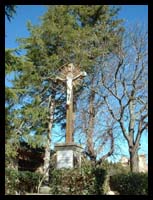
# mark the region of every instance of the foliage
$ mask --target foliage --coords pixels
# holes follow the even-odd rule
[[[129,172],[130,172],[130,167],[128,166],[121,166],[123,165],[119,162],[115,163],[109,163],[109,167],[108,165],[107,170],[109,171],[109,175],[120,174],[121,173],[125,173],[125,174]]]
[[[16,12],[16,5],[6,5],[5,8],[5,14],[8,20],[11,21],[12,18]]]
[[[40,176],[43,176],[39,174],[40,173],[25,171],[23,171],[19,173],[19,179],[21,186],[19,186],[19,190],[23,191],[23,192],[27,191],[25,192],[35,192],[37,191],[38,183],[39,185]]]
[[[127,174],[120,174],[112,176],[110,180],[110,185],[111,189],[119,192],[121,196],[122,195],[147,195],[148,193],[148,174],[146,173],[129,173]]]
[[[6,191],[5,191],[7,195],[15,194],[17,193],[21,194],[25,194],[27,192],[37,192],[37,189],[41,175],[39,173],[26,171],[21,171],[13,170],[9,168],[6,168],[5,171],[5,185]]]
[[[18,128],[19,128],[21,124],[21,120],[19,119],[17,119],[17,117],[19,113],[16,108],[21,92],[17,92],[17,91],[15,88],[13,89],[9,86],[6,85],[5,88],[5,137],[6,145],[5,152],[7,163],[7,164],[11,162],[11,159],[16,157],[17,155],[17,151],[19,144],[19,135]],[[16,69],[20,66],[21,67],[22,66],[22,62],[20,58],[14,54],[15,52],[15,50],[10,49],[6,49],[5,52],[5,66],[6,78],[7,80],[13,71],[15,76]]]
[[[19,186],[18,175],[18,171],[16,170],[11,170],[10,168],[6,168],[5,171],[5,194],[9,195],[14,194],[17,192],[18,184]]]
[[[57,169],[52,171],[50,175],[50,180],[51,194],[80,194],[85,195],[100,194],[104,194],[106,189],[104,188],[104,184],[106,177],[106,171],[102,169],[96,168],[92,168],[88,166],[80,169]]]
[[[25,105],[26,108],[32,112],[28,113],[24,111],[23,115],[31,118],[30,114],[37,112],[36,103],[39,107],[39,112],[45,123],[42,123],[41,119],[38,114],[29,120],[32,124],[37,118],[37,125],[39,122],[45,133],[45,124],[47,123],[46,116],[48,115],[47,111],[43,112],[47,104],[49,96],[56,99],[56,109],[54,117],[54,122],[62,124],[65,122],[65,107],[63,103],[65,94],[59,95],[61,91],[59,85],[53,83],[56,73],[63,64],[70,62],[74,62],[75,65],[79,65],[87,71],[92,70],[92,69],[97,57],[101,55],[103,51],[109,52],[108,47],[113,50],[113,47],[117,41],[118,36],[112,34],[113,30],[111,32],[108,27],[113,25],[115,30],[113,31],[120,33],[121,31],[118,27],[121,21],[113,18],[118,14],[115,8],[110,11],[109,6],[59,6],[48,6],[48,10],[42,18],[42,22],[40,26],[34,26],[28,21],[27,26],[31,37],[18,39],[20,43],[20,48],[23,48],[27,51],[26,58],[30,65],[26,65],[22,67],[23,71],[16,84],[16,87],[23,86],[28,88],[28,91],[26,91],[31,99],[31,106]],[[103,34],[106,34],[108,38],[106,44],[108,40],[109,45],[104,46],[103,43],[104,38]],[[107,26],[103,24],[105,19],[106,21]],[[56,90],[55,96],[51,93]],[[39,101],[35,101],[38,96]],[[36,131],[38,127],[34,125]],[[94,20],[96,14],[98,15]],[[47,77],[53,78],[52,80]]]

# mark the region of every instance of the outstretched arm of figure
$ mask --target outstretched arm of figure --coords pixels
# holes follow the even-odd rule
[[[75,80],[79,78],[80,78],[84,77],[88,74],[84,71],[82,72],[73,78],[73,80]]]
[[[65,79],[64,79],[58,76],[56,76],[56,80],[65,81],[67,80]]]

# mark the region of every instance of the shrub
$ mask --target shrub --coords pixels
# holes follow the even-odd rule
[[[9,195],[14,194],[17,192],[18,184],[19,184],[18,175],[18,171],[16,170],[14,170],[7,168],[5,170],[5,194],[9,194]]]
[[[121,196],[122,195],[147,195],[148,193],[148,174],[146,173],[129,173],[127,174],[120,174],[112,176],[110,180],[110,185],[111,189],[119,192]]]
[[[51,172],[50,177],[50,181],[51,193],[54,194],[80,194],[84,195],[93,194],[103,194],[105,190],[103,187],[106,176],[106,171],[102,169],[98,168],[96,168],[94,169],[88,166],[89,167],[86,167],[78,169],[56,169]]]
[[[107,178],[107,175],[106,170],[99,168],[95,168],[93,171],[93,172],[95,176],[95,185],[94,183],[95,187],[95,190],[97,195],[100,195],[105,193],[107,189],[106,190],[105,185],[106,187],[105,182]]]
[[[19,180],[20,186],[19,184],[19,189],[22,193],[29,192],[37,192],[37,188],[39,183],[40,177],[41,176],[39,173],[27,171],[20,171],[19,174]]]
[[[19,171],[8,168],[5,171],[5,193],[10,195],[13,194],[19,193],[20,194],[25,194],[27,192],[35,192],[37,191],[37,187],[39,183],[40,177],[41,175],[38,173],[27,171]]]
[[[123,174],[128,173],[130,172],[130,167],[128,166],[123,166],[120,162],[114,163],[110,162],[110,164],[106,159],[101,165],[102,168],[107,170],[109,175],[111,176],[113,175],[120,174],[123,173],[121,174],[125,173]]]

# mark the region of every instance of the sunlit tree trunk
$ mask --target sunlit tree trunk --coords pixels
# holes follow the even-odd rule
[[[50,164],[51,148],[51,134],[54,118],[55,101],[55,94],[53,94],[53,95],[49,97],[49,117],[48,128],[47,141],[45,150],[44,163],[44,171],[45,177],[44,181],[48,183],[49,181],[49,168]]]
[[[130,152],[130,168],[131,172],[139,172],[139,166],[138,153],[136,152]]]

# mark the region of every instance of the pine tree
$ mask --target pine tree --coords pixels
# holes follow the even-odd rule
[[[17,120],[16,116],[18,113],[17,108],[16,110],[16,105],[18,102],[18,95],[16,90],[11,88],[11,86],[5,86],[5,142],[6,146],[5,150],[6,160],[6,166],[11,165],[9,164],[13,165],[12,161],[16,158],[17,154],[17,150],[19,145],[19,139],[18,128],[21,124],[21,120]],[[15,72],[15,68],[19,66],[21,66],[21,62],[19,58],[13,54],[14,50],[6,49],[5,52],[5,67],[6,79],[10,76],[12,72]]]

